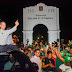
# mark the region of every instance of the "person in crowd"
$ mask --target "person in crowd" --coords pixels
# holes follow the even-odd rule
[[[72,46],[70,46],[70,48],[69,53],[66,53],[66,56],[70,56],[71,58],[72,54]]]
[[[27,55],[28,53],[28,57],[30,54],[32,56],[31,52],[32,54],[32,49],[29,45],[28,47],[23,49],[24,50],[21,50],[23,53]]]
[[[33,64],[33,62],[37,64],[38,64],[39,69],[38,72],[41,72],[41,66],[40,65],[41,61],[39,55],[40,57],[40,51],[41,50],[37,49],[35,50],[35,54],[30,60]]]
[[[43,42],[40,42],[40,44],[41,48],[45,49],[45,46]]]
[[[65,59],[65,64],[61,64],[59,67],[59,72],[64,72],[68,69],[70,68],[70,57],[67,56]]]
[[[12,29],[8,30],[5,30],[6,26],[6,23],[3,21],[1,22],[0,29],[1,27],[0,32],[0,52],[6,52],[7,51],[7,47],[6,42],[7,44],[7,39],[8,35],[14,32],[15,30],[16,32],[17,27],[19,24],[18,19],[15,23],[15,25]]]
[[[52,58],[52,52],[50,51],[47,52],[47,48],[46,47],[45,56],[45,65],[44,62],[42,67],[45,68],[45,72],[50,72],[48,71],[52,72],[55,68],[54,61]]]
[[[4,68],[5,70],[3,70],[1,69],[1,71],[0,72],[38,72],[36,71],[37,65],[35,64],[35,66],[33,66],[33,64],[31,62],[28,56],[26,55],[25,54],[17,50],[17,51],[12,51],[9,53],[10,54],[10,57],[11,59],[4,65]],[[9,67],[10,70],[7,70],[7,67]],[[6,59],[5,57],[4,59]],[[11,62],[9,62],[11,60]],[[18,65],[18,63],[20,64]],[[10,65],[10,67],[8,65]],[[11,62],[13,62],[11,63]],[[19,62],[17,63],[17,62]]]
[[[43,71],[42,67],[42,63],[44,62],[42,62],[44,58],[44,54],[42,53],[40,53],[41,63],[40,62],[41,70],[42,71]]]
[[[66,72],[72,72],[72,61],[70,61],[70,67],[67,71],[66,69]]]
[[[6,71],[15,69],[16,64],[17,65],[20,65],[19,62],[15,62],[15,59],[13,55],[11,53],[9,57],[10,60],[6,63],[5,62],[4,69]]]
[[[55,47],[56,44],[52,45],[53,44],[49,44],[50,50],[51,52],[52,50],[52,59],[54,60],[55,68],[54,70],[57,72],[58,71],[59,72],[59,67],[62,63],[63,65],[64,59],[62,56],[61,52],[58,52],[60,51],[56,48]],[[57,44],[59,45],[61,44]],[[59,47],[60,46],[58,46],[58,47]]]
[[[45,57],[42,59],[42,72],[45,72],[45,67],[43,67],[44,64],[45,66]]]
[[[32,53],[32,48],[30,47],[29,46],[27,55],[29,58],[30,59],[32,58],[32,54],[31,51]]]
[[[70,45],[69,52],[68,51],[63,44],[62,48],[63,46],[63,51],[65,56],[72,56],[72,45]]]

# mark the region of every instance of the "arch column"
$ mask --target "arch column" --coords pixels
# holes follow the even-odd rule
[[[32,44],[33,38],[33,31],[29,31],[25,30],[23,32],[23,42],[25,46],[27,42],[27,40],[29,40],[30,44]]]
[[[48,31],[48,37],[49,43],[51,43],[55,41],[56,41],[56,43],[58,38],[60,42],[60,30],[56,31]]]

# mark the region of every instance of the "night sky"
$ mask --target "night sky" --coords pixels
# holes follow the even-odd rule
[[[16,1],[12,0],[13,1],[9,0],[10,1],[6,0],[5,1],[3,0],[0,2],[0,19],[4,20],[7,24],[7,27],[13,27],[14,26],[14,22],[18,19],[20,23],[19,28],[18,26],[18,30],[13,34],[21,35],[22,37],[23,23],[23,8],[30,6],[32,6],[36,5],[41,2],[44,3],[49,6],[54,6],[58,7],[60,11],[59,14],[59,19],[61,34],[60,32],[61,36],[60,37],[64,39],[68,39],[66,40],[71,39],[72,39],[72,2],[69,0],[68,1],[64,0],[31,0],[33,1],[29,0],[16,0],[18,1],[14,0]]]

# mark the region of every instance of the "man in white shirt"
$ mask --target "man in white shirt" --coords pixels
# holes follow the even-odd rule
[[[35,50],[35,55],[30,59],[32,63],[33,63],[33,62],[37,64],[39,68],[38,72],[41,72],[41,68],[40,63],[41,61],[39,55],[40,57],[40,50],[38,49]]]
[[[65,72],[72,72],[72,60],[70,63],[70,68]]]
[[[70,57],[67,56],[65,59],[65,64],[61,64],[59,67],[59,72],[64,72],[68,69],[70,68]]]
[[[14,43],[13,40],[11,33],[8,37],[7,43],[8,45],[12,43]]]
[[[15,23],[15,26],[9,30],[5,30],[6,26],[6,23],[3,21],[1,22],[0,29],[1,27],[0,32],[0,52],[6,52],[7,50],[7,45],[6,47],[7,39],[8,35],[16,31],[17,27],[19,24],[18,19]]]
[[[15,42],[13,42],[12,34],[9,34],[7,38],[7,45],[9,45]],[[8,27],[7,30],[11,29],[12,28]]]

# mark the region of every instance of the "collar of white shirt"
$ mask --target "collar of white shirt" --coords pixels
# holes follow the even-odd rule
[[[36,55],[33,57],[40,59],[40,57],[37,57]]]

